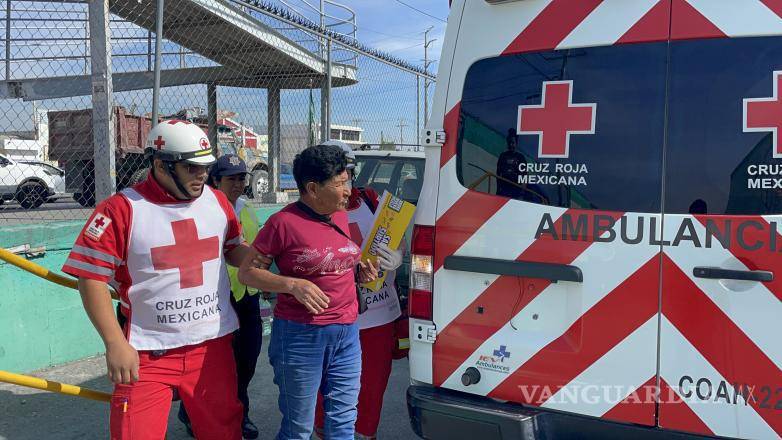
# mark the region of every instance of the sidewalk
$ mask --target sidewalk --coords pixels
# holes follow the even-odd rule
[[[97,439],[108,438],[108,425],[109,413],[108,404],[0,383],[0,440],[35,439]],[[384,440],[409,440],[417,438],[410,428],[404,395],[409,382],[407,360],[394,361],[393,371],[385,397],[385,401],[378,438]],[[276,433],[281,417],[277,407],[277,389],[272,380],[272,371],[265,353],[269,337],[265,337],[263,350],[255,377],[250,388],[251,409],[250,416],[261,431],[259,439],[272,439]],[[44,378],[110,392],[111,385],[105,375],[105,359],[99,356],[36,372],[32,375]],[[169,421],[168,439],[189,439],[182,425],[176,420],[176,413],[179,402],[172,405]]]

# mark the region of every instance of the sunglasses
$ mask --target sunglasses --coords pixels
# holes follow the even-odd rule
[[[204,173],[209,173],[210,169],[211,169],[212,165],[205,166],[186,163],[183,164],[186,170],[190,175],[196,175]]]

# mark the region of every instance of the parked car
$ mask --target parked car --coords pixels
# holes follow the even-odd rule
[[[376,190],[380,196],[386,189],[393,195],[401,198],[413,204],[417,204],[423,180],[425,156],[423,152],[375,150],[356,151],[356,187],[370,187]]]
[[[294,178],[292,169],[292,165],[284,163],[280,165],[280,191],[293,190],[297,190],[297,186]]]
[[[382,150],[370,150],[366,151],[355,151],[356,159],[356,179],[355,186],[360,187],[371,187],[381,195],[387,190],[393,195],[413,204],[417,204],[423,181],[425,162],[425,154],[421,152],[391,151]],[[397,272],[396,280],[400,296],[404,303],[409,287],[409,269],[410,259],[409,252],[406,252],[403,264]],[[406,241],[409,247],[411,241],[412,223],[406,234]]]
[[[16,161],[4,155],[0,155],[0,205],[5,201],[16,200],[24,209],[32,209],[40,207],[44,203],[65,195],[65,189],[64,170],[42,162],[28,161]]]

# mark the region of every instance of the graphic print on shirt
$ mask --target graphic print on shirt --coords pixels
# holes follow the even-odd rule
[[[340,248],[335,252],[331,246],[324,249],[307,249],[295,256],[295,262],[294,271],[306,275],[321,274],[319,275],[334,274],[340,275],[352,270],[357,261],[360,250],[353,242],[348,241],[345,246]]]

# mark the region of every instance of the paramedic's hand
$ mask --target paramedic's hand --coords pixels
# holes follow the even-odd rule
[[[139,359],[138,352],[125,340],[123,339],[113,343],[106,345],[106,356],[108,376],[111,381],[116,384],[129,384],[139,380]]]
[[[359,261],[359,282],[362,284],[374,281],[378,278],[378,265],[371,260],[365,261]]]
[[[385,271],[394,271],[402,265],[404,250],[393,250],[385,244],[381,244],[377,247],[379,268]]]
[[[273,260],[271,257],[258,253],[252,261],[252,265],[255,267],[267,270],[271,267]]]
[[[304,305],[311,314],[320,314],[329,306],[329,297],[324,293],[313,283],[304,279],[293,279],[290,290],[290,294],[295,297],[297,301]]]

